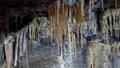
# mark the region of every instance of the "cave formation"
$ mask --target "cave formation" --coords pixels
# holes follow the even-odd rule
[[[120,27],[120,4],[119,6],[120,0],[3,0],[5,1],[0,0],[0,58],[1,56],[0,63],[0,68],[119,68],[120,66]]]

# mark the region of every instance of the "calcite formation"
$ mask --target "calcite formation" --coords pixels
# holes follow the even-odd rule
[[[43,0],[38,1],[38,0],[33,1],[29,0],[23,2],[18,0],[15,1],[9,0],[10,4],[6,5],[6,6],[10,6],[13,8],[7,8],[7,9],[5,17],[1,16],[5,14],[3,11],[0,15],[1,15],[0,21],[0,30],[1,34],[0,39],[0,54],[1,58],[0,63],[0,68],[119,68],[120,66],[120,28],[119,30],[120,24],[120,8],[119,4],[120,0],[50,0],[50,2],[48,2],[48,0],[43,1]],[[41,5],[40,4],[44,3],[47,7],[44,7]],[[18,5],[19,10],[14,7],[17,3],[17,7]],[[2,2],[7,4],[6,0]],[[1,7],[5,5],[1,4]],[[1,0],[0,1],[0,3],[2,3]],[[3,8],[1,9],[5,9],[5,7]]]

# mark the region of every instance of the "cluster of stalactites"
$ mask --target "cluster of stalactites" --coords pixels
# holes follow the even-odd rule
[[[65,5],[65,0],[59,0],[55,1],[53,5],[53,10],[51,11],[52,10],[48,10],[48,17],[50,21],[51,38],[54,37],[56,38],[58,47],[58,52],[60,48],[61,49],[62,49],[63,37],[64,35],[67,40],[68,46],[75,46],[71,48],[77,47],[76,46],[76,42],[73,44],[72,45],[73,41],[77,40],[75,41],[81,42],[81,44],[82,46],[84,41],[83,40],[82,34],[83,36],[82,28],[83,30],[84,14],[84,9],[85,5],[84,0],[79,0],[79,2],[76,7],[70,6],[66,4]],[[92,9],[91,7],[95,6],[94,5],[95,0],[89,0],[89,4],[87,5],[88,9],[88,19],[89,19],[88,21],[89,27],[93,28],[91,23],[89,22],[94,22],[90,20],[90,16]],[[74,39],[73,36],[73,35],[75,35]],[[61,53],[63,52],[60,49]],[[94,23],[96,23],[95,21]]]
[[[54,2],[52,6],[54,7],[53,10],[48,10],[48,17],[49,21],[46,21],[48,20],[44,18],[40,18],[36,19],[36,17],[32,22],[32,23],[27,26],[26,26],[18,32],[17,33],[10,36],[8,36],[8,39],[4,41],[3,45],[4,47],[4,49],[3,49],[6,56],[3,57],[6,57],[6,62],[5,62],[8,67],[9,68],[10,68],[12,64],[16,67],[20,56],[23,56],[23,52],[24,54],[26,52],[26,61],[27,67],[29,66],[28,63],[28,58],[27,51],[26,51],[27,47],[29,44],[33,44],[34,45],[38,43],[39,45],[40,39],[40,33],[39,35],[40,29],[44,29],[44,36],[46,39],[49,35],[52,41],[53,37],[56,41],[58,48],[58,54],[62,56],[63,56],[63,43],[64,37],[67,41],[68,49],[69,50],[71,54],[76,53],[76,46],[77,42],[81,42],[81,45],[84,45],[82,44],[83,40],[83,36],[82,38],[83,33],[82,29],[85,27],[83,27],[84,21],[84,0],[80,0],[78,5],[75,7],[69,6],[64,3],[66,1],[64,0],[58,0]],[[106,11],[104,15],[103,16],[103,21],[102,23],[103,31],[102,31],[106,38],[108,39],[108,31],[109,29],[112,33],[112,29],[116,29],[115,30],[116,37],[119,37],[119,33],[116,32],[119,31],[120,23],[120,10],[118,9],[114,10],[110,10]],[[88,23],[86,24],[90,24],[88,26],[92,28],[91,20],[90,16],[92,12],[91,11],[93,4],[96,1],[94,0],[89,0],[88,9]],[[40,19],[43,21],[41,23]],[[108,21],[109,19],[109,23],[108,25]],[[93,44],[92,42],[91,46]],[[14,58],[11,57],[15,56],[14,57]],[[13,50],[15,51],[10,51]],[[112,24],[113,22],[113,26]],[[89,43],[88,45],[90,45]],[[13,41],[10,41],[11,40]],[[92,58],[93,60],[93,57]]]
[[[112,56],[110,55],[114,56],[112,55],[119,57],[120,57],[120,53],[119,46],[120,48],[120,43],[116,44],[112,44],[112,45],[107,44],[99,43],[100,42],[96,40],[93,40],[88,42],[90,45],[91,46],[88,46],[89,53],[87,54],[89,54],[88,63],[88,68],[94,68],[95,67],[96,68],[100,66],[101,65],[97,65],[95,64],[104,63],[104,67],[107,68],[110,66],[108,65],[111,59],[108,59],[108,56]],[[101,59],[100,61],[96,61],[100,59]],[[119,65],[119,62],[118,63]]]
[[[109,36],[107,35],[109,35],[108,30],[110,31],[111,35],[110,35],[111,37],[114,29],[115,33],[115,37],[118,38],[119,38],[120,31],[119,26],[120,28],[120,9],[116,9],[112,10],[108,10],[104,13],[103,18],[102,27],[103,27],[102,31],[104,35],[105,33],[107,40]]]
[[[37,21],[35,18],[30,25],[26,26],[22,29],[19,31],[15,33],[11,33],[11,34],[7,36],[2,44],[3,48],[3,53],[2,57],[3,67],[11,68],[13,67],[20,67],[20,62],[23,60],[21,60],[25,55],[26,57],[26,62],[27,66],[26,67],[28,68],[29,67],[28,62],[28,52],[27,48],[30,44],[34,44],[34,45],[38,43],[39,43],[40,34],[39,33],[40,29],[39,31],[40,27],[39,20]],[[18,65],[19,63],[19,66]]]
[[[3,53],[2,58],[3,62],[2,60],[3,64],[3,67],[11,68],[12,67],[17,67],[18,63],[20,57],[23,56],[24,53],[22,52],[25,52],[26,46],[27,46],[26,41],[26,34],[24,30],[24,32],[22,31],[18,34],[14,34],[8,35],[8,36],[4,41],[2,45],[3,45]]]
[[[51,12],[52,11],[48,10],[48,16],[50,17],[48,17],[50,21],[50,25],[51,35],[55,35],[52,37],[56,37],[58,48],[58,51],[60,51],[61,54],[62,56],[62,51],[61,52],[62,49],[63,40],[63,35],[67,40],[68,46],[70,46],[70,50],[72,45],[73,47],[71,48],[75,48],[76,47],[76,43],[75,41],[77,36],[77,39],[80,39],[79,35],[81,32],[81,38],[82,36],[82,30],[83,14],[83,9],[84,5],[83,7],[84,1],[82,0],[80,0],[79,3],[76,8],[72,6],[65,4],[65,0],[58,0],[54,2],[53,6],[54,8],[52,9],[55,9]],[[81,31],[79,34],[79,30]],[[80,26],[80,30],[79,28]],[[74,41],[74,45],[73,43]],[[61,50],[60,50],[59,49],[61,49]]]

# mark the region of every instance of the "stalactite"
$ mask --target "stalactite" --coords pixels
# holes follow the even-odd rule
[[[108,29],[109,25],[108,27],[107,16],[106,17],[107,13],[106,13],[105,17],[104,15],[103,18],[104,21],[103,22],[104,29],[103,29],[105,36],[105,38],[107,42],[107,45],[109,43],[108,40]]]
[[[93,0],[91,0],[91,11],[93,9],[95,1]]]
[[[92,4],[91,6],[92,1],[90,0],[89,0],[88,7],[88,31],[90,34],[92,29],[93,30],[94,29],[93,25],[94,21],[93,23],[91,19],[92,14],[91,10],[92,12]]]
[[[21,58],[23,51],[23,41],[24,39],[23,34],[23,30],[21,31],[19,37],[20,35],[19,42],[18,40],[19,44],[18,43],[19,46],[19,55]]]
[[[37,28],[36,26],[37,30],[37,40],[38,44],[40,41],[39,37],[40,39],[40,26],[41,28],[39,21],[37,21]]]
[[[29,25],[29,40],[31,45],[32,43],[32,33],[33,35],[32,30],[32,25]]]
[[[83,20],[82,15],[82,6],[83,8],[82,4],[83,2],[82,1],[84,0],[81,0],[79,3],[79,5],[76,9],[76,22],[77,34],[77,38],[79,38],[79,22],[80,24],[80,31],[82,27],[81,28],[82,22],[82,18]]]
[[[5,44],[3,44],[5,43],[1,44],[0,49],[2,46],[2,50],[3,54],[1,58],[2,60],[1,59],[3,66],[1,67],[5,68],[6,60],[6,53],[5,48]]]
[[[71,53],[74,54],[75,53],[74,50],[74,36],[72,35],[74,35],[72,31],[71,32]],[[71,29],[73,27],[72,25]]]
[[[13,45],[12,47],[13,43],[13,42],[12,38],[13,40],[12,36],[9,36],[5,41],[4,43],[5,45],[6,58],[6,62],[7,68],[11,68],[11,64],[13,63],[11,63],[12,59],[12,51],[13,47],[12,49]]]
[[[72,53],[71,49],[72,51],[71,47],[72,49],[71,38],[72,40],[71,35],[71,19],[72,21],[71,16],[71,11],[72,13],[71,7],[69,7],[68,12],[68,17],[69,15],[68,22],[68,46],[70,54]]]
[[[39,34],[36,32],[40,32],[38,30],[39,25],[38,27],[38,23],[36,19],[35,18],[34,30],[35,34],[34,32],[34,40],[36,45],[37,43],[38,38],[37,40],[38,36],[37,34]]]
[[[109,19],[110,25],[111,37],[112,35],[112,27],[113,29],[112,24],[111,18],[112,20],[111,15],[110,13]]]
[[[34,29],[34,24],[32,24],[31,27],[31,40],[34,40],[34,32],[35,34]]]
[[[50,14],[50,40],[51,42],[49,43],[52,43],[54,38],[54,18],[53,20],[54,16],[53,12],[51,16]]]
[[[35,21],[36,22],[35,25],[35,36],[34,34],[35,38],[35,42],[38,43],[39,43],[39,30],[40,32],[39,27],[40,27],[38,22],[36,18]]]
[[[120,26],[120,11],[118,11],[118,18],[119,28]],[[119,29],[120,31],[120,28]]]
[[[101,0],[102,4],[102,9],[104,12],[104,0]]]
[[[116,29],[116,36],[118,42],[119,36],[119,31],[118,33],[119,29],[118,31],[119,28],[117,18],[117,11],[116,9],[115,17],[115,21],[116,27],[115,25]]]
[[[62,52],[63,54],[62,49],[63,49],[62,46],[62,41],[63,33],[63,29],[64,29],[62,25],[63,23],[63,21],[61,19],[59,29],[59,38],[61,50],[61,57],[63,55]],[[62,19],[62,16],[60,16],[61,18]]]
[[[50,21],[50,34],[51,42],[52,44],[53,36],[54,27],[53,18],[53,12],[52,14],[53,11],[48,10],[48,17]]]
[[[115,36],[117,39],[117,23],[115,19],[116,19],[115,15],[116,13],[117,12],[113,10],[112,12],[113,16],[113,27],[115,31]]]
[[[90,19],[91,7],[91,0],[89,0],[88,7],[88,15],[89,19],[88,17],[89,20],[88,20],[90,23]]]
[[[64,24],[65,26],[65,18],[64,20],[65,16],[64,18],[65,14],[65,9],[64,8],[65,4],[64,6],[64,0],[60,0],[63,1],[61,3],[61,7],[62,5],[61,9],[60,22],[60,40],[61,52],[61,56],[63,56],[63,44],[62,46],[63,42],[63,37],[64,33],[63,33],[65,28]]]
[[[120,27],[120,11],[118,11],[118,27]],[[120,33],[120,28],[118,28],[119,32],[119,35]],[[120,39],[120,35],[119,36]]]
[[[28,26],[29,32],[29,39],[31,39],[31,26],[30,25]]]
[[[61,5],[62,3],[62,16],[63,20],[61,21],[66,21],[64,20],[65,12],[65,1],[63,0],[62,1]]]
[[[22,44],[23,48],[23,52],[24,54],[27,47],[27,41],[26,37],[27,29],[24,29],[23,38],[23,46]],[[23,55],[22,54],[22,56],[23,56]]]
[[[76,55],[76,51],[77,53],[76,48],[76,38],[74,33],[73,35],[73,39],[74,51],[75,57]]]
[[[37,41],[39,45],[40,43],[40,38],[39,40],[40,36],[40,26],[41,28],[40,24],[40,20],[39,22],[37,18],[37,24],[38,22],[37,27]]]
[[[55,39],[55,28],[56,24],[54,23],[56,23],[54,18],[55,18],[53,15],[53,39]],[[54,42],[55,42],[55,41],[54,40]]]
[[[33,21],[34,24],[32,26],[32,37],[33,35],[32,42],[36,41],[35,40],[35,27],[36,29],[35,23],[37,22]]]
[[[58,29],[59,33],[58,31],[59,38],[59,42],[61,57],[63,55],[62,52],[63,54],[62,49],[62,40],[63,32],[63,28],[62,23],[63,23],[62,19],[62,15],[60,15],[60,3],[59,5],[59,9],[58,12],[59,10],[58,17],[58,23],[60,23],[56,25],[58,25]]]
[[[69,42],[68,35],[68,7],[66,5],[65,10],[65,18],[64,16],[65,20],[65,29],[67,42]]]
[[[56,26],[55,27],[56,31],[55,29],[57,42],[58,48],[58,55],[60,53],[59,50],[60,52],[59,47],[59,39],[60,41],[59,36],[59,17],[58,19],[59,15],[59,6],[60,6],[58,1],[54,2],[54,8],[55,18],[56,24],[55,22]]]
[[[26,60],[27,68],[29,68],[29,63],[28,52],[28,48],[26,48]]]
[[[80,13],[82,13],[80,12],[80,6],[76,8],[76,29],[77,29],[77,39],[79,36],[78,34],[79,34],[78,23],[81,15]],[[78,14],[80,14],[79,16]],[[80,12],[80,13],[79,13]]]
[[[37,22],[35,18],[34,23],[34,35],[33,40],[36,45],[37,43],[36,39],[37,35]]]
[[[16,41],[15,39],[16,45],[15,43],[16,46],[15,51],[15,55],[14,66],[17,67],[18,57],[18,53],[19,41],[19,36],[20,35],[16,34]]]
[[[83,11],[84,3],[84,2],[85,1],[81,0],[81,5],[80,3],[81,7],[81,17],[80,26],[81,38],[81,45],[83,45],[83,40],[82,42],[83,38],[82,35],[82,31],[83,19],[83,13],[84,9]]]

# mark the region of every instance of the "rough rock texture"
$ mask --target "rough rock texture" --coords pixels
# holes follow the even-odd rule
[[[30,1],[28,0],[23,3],[21,3],[25,0],[22,1],[18,0],[12,1],[14,0],[8,0],[3,2],[0,0],[1,6],[5,7],[0,7],[0,8],[4,9],[8,8],[10,12],[6,12],[8,15],[4,17],[1,17],[0,27],[1,33],[0,40],[0,57],[1,55],[0,64],[0,68],[120,68],[120,35],[120,11],[119,7],[120,8],[119,4],[120,0],[56,0],[48,2],[48,0]],[[43,7],[44,12],[43,13],[39,4],[41,4],[40,3],[45,5],[49,3],[50,3],[50,7],[45,8],[45,10]],[[15,6],[17,3],[19,10],[17,10]],[[2,12],[0,16],[4,16],[4,12]],[[34,6],[31,10],[31,5]],[[24,5],[24,7],[24,8],[20,7]],[[6,6],[3,4],[6,3]],[[10,6],[10,8],[7,7]],[[25,6],[27,7],[26,9]]]

